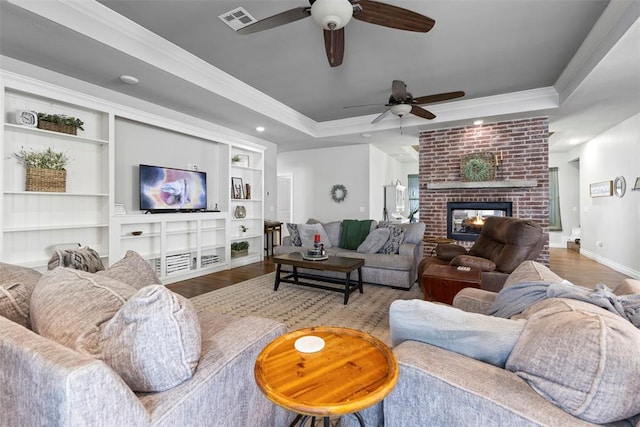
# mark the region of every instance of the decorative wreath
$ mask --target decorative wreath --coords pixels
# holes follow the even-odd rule
[[[490,173],[489,168],[486,162],[481,159],[476,158],[472,158],[467,161],[463,168],[462,173],[464,177],[471,181],[484,181],[490,179]]]
[[[340,184],[335,184],[332,188],[330,192],[332,200],[337,203],[344,201],[347,195],[347,190],[345,186]]]

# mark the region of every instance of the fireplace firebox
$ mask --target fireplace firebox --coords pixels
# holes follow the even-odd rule
[[[447,237],[459,241],[475,241],[481,232],[484,221],[488,216],[512,216],[512,202],[447,202]]]

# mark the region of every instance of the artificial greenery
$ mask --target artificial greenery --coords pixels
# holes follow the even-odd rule
[[[249,243],[246,241],[242,241],[238,242],[233,242],[231,245],[231,250],[235,252],[240,251],[248,250],[249,246]]]
[[[65,152],[56,152],[49,148],[47,150],[38,152],[33,150],[27,151],[23,148],[20,152],[12,154],[22,163],[28,167],[40,169],[46,169],[63,170],[70,160]]]
[[[83,126],[84,122],[77,118],[60,114],[55,114],[37,113],[39,121],[45,122],[49,122],[57,124],[70,126],[84,130]]]
[[[231,160],[233,162],[239,162],[241,159],[239,155],[234,155]]]
[[[483,159],[472,158],[464,165],[462,173],[464,177],[471,181],[484,181],[489,179],[490,175],[489,168],[486,163]]]

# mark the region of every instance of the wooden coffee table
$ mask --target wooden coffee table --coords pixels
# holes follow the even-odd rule
[[[354,414],[363,426],[363,421],[358,411],[369,407],[382,400],[395,386],[398,375],[398,363],[391,349],[381,341],[374,337],[361,331],[339,327],[313,327],[294,331],[277,338],[265,347],[256,360],[254,371],[256,381],[258,386],[268,399],[288,410],[298,413],[301,427],[309,417],[323,417],[325,426],[329,426],[329,417],[347,414]],[[322,338],[325,343],[324,348],[314,353],[301,353],[294,347],[296,339],[310,335]]]
[[[299,251],[275,256],[272,261],[277,264],[274,290],[277,291],[281,282],[289,283],[345,293],[344,294],[344,305],[348,303],[349,295],[357,289],[363,294],[362,279],[362,273],[361,269],[364,265],[364,259],[333,256],[329,256],[327,260],[319,261],[315,261],[305,260]],[[298,272],[297,268],[302,268],[318,270],[323,270],[346,273],[345,281],[338,280],[317,275],[312,275]],[[339,288],[315,283],[300,281],[300,278],[311,279],[318,281],[330,283],[344,284],[344,287]],[[293,272],[282,276],[281,265],[289,265],[293,267]],[[351,283],[350,276],[356,269],[358,273],[358,279],[357,283]]]
[[[464,271],[458,270],[456,266],[434,264],[429,266],[424,272],[422,278],[422,286],[426,300],[441,302],[448,304],[452,304],[454,296],[462,289],[468,287],[480,288],[481,282],[481,270],[477,268],[472,268],[468,271]]]

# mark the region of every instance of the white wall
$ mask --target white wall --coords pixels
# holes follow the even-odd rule
[[[280,153],[277,160],[277,169],[279,174],[291,173],[293,177],[293,221],[297,223],[304,222],[309,218],[314,218],[324,221],[340,220],[345,218],[356,219],[369,219],[369,150],[366,144],[341,147],[306,150]],[[331,198],[330,191],[335,184],[345,185],[347,192],[347,197],[342,203],[336,203]]]
[[[582,228],[581,253],[632,277],[640,278],[640,191],[632,191],[635,180],[640,174],[640,113],[632,117],[607,131],[575,150],[575,157],[580,157],[580,220]],[[593,198],[589,197],[589,184],[605,181],[613,180],[618,176],[624,176],[627,182],[627,193],[621,198],[615,196]]]
[[[401,163],[374,147],[366,144],[278,153],[277,168],[279,174],[291,173],[293,177],[294,222],[304,222],[309,218],[315,218],[324,221],[329,221],[345,219],[382,219],[384,200],[383,186],[399,180],[406,185],[406,174]],[[331,198],[330,191],[334,184],[342,184],[347,188],[348,194],[344,202],[336,203]]]
[[[576,227],[580,227],[580,179],[579,175],[580,163],[575,157],[574,153],[550,153],[549,158],[549,167],[558,167],[558,173],[560,200],[560,206],[562,227],[562,231],[554,232],[549,232],[549,243],[551,247],[561,247],[566,248],[566,242],[571,235],[572,228]]]

